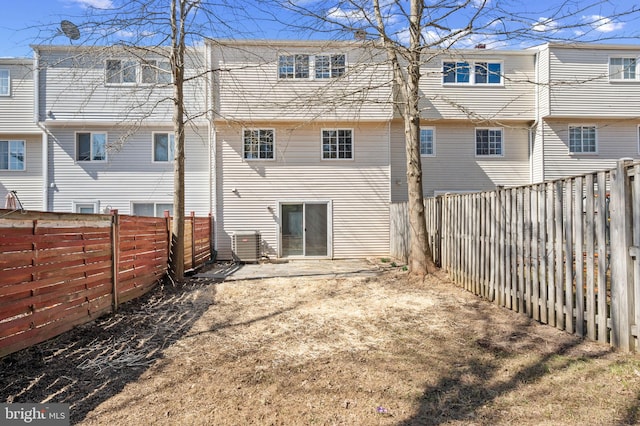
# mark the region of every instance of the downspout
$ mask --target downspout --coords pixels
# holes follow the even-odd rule
[[[535,104],[534,110],[535,118],[529,129],[529,150],[530,154],[529,163],[529,184],[534,184],[534,148],[535,136],[539,122],[540,109],[539,106],[539,55],[540,53],[538,49],[534,56],[534,82],[535,92],[534,90],[535,98],[534,102]],[[544,181],[544,175],[542,180]]]
[[[212,213],[214,221],[214,250],[218,251],[218,227],[219,219],[218,214],[217,191],[217,141],[215,125],[213,123],[214,115],[213,111],[214,105],[213,98],[214,92],[213,88],[214,86],[212,64],[212,51],[210,42],[206,42],[205,54],[206,54],[205,62],[207,67],[207,107],[208,111],[207,115],[208,119],[209,136],[209,209]]]
[[[39,112],[40,91],[39,90],[39,67],[40,57],[38,49],[34,47],[34,67],[33,71],[34,91],[34,104],[33,108],[34,118],[34,122],[42,131],[42,211],[49,211],[49,204],[48,200],[49,188],[49,173],[48,162],[49,158],[48,141],[48,130],[44,127],[40,121]]]

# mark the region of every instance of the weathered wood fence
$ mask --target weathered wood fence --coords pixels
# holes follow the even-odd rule
[[[527,315],[540,322],[626,350],[636,350],[638,346],[638,327],[640,321],[640,165],[621,161],[616,169],[527,186],[487,192],[445,196],[425,199],[430,242],[437,261],[454,281],[468,290],[499,305]],[[402,228],[407,206],[393,206],[391,223],[394,255],[401,258],[406,256],[408,228]]]
[[[169,219],[118,215],[116,211],[111,215],[86,215],[59,213],[29,212],[23,213],[0,210],[0,357],[51,338],[78,325],[92,320],[107,312],[115,311],[119,304],[137,297],[149,291],[167,271],[170,235]],[[211,257],[211,217],[197,218],[193,214],[186,219],[185,258],[185,269],[196,268]]]

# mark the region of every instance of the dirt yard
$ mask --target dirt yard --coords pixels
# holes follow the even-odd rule
[[[0,360],[0,402],[70,402],[72,423],[122,425],[164,424],[169,425],[484,425],[507,424],[530,425],[615,425],[640,423],[640,356],[614,353],[606,346],[581,340],[481,300],[450,283],[441,275],[422,281],[409,281],[405,271],[375,260],[376,275],[353,275],[331,278],[296,277],[216,283],[211,280],[193,278],[179,288],[166,285],[111,315],[50,341]]]

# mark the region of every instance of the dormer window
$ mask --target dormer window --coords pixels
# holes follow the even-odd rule
[[[0,69],[0,96],[10,96],[10,71],[6,69]]]
[[[278,58],[278,79],[326,79],[342,77],[346,72],[346,56],[342,54],[311,55],[307,54],[297,54],[293,55],[280,55]]]
[[[633,81],[638,79],[637,64],[637,59],[634,57],[613,57],[609,59],[609,79],[612,81]]]

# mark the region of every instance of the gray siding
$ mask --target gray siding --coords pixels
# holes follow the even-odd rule
[[[389,159],[388,128],[386,123],[331,123],[323,122],[310,125],[262,123],[253,123],[251,128],[275,128],[276,159],[272,161],[242,160],[242,130],[241,126],[218,125],[216,134],[218,154],[216,166],[217,174],[217,245],[220,259],[231,258],[231,236],[233,232],[245,230],[260,230],[266,252],[270,257],[278,254],[278,226],[279,222],[278,201],[332,201],[332,223],[333,257],[342,258],[389,255]],[[354,160],[321,160],[321,128],[353,128],[354,136]]]
[[[491,190],[498,186],[515,186],[529,183],[528,127],[526,122],[516,123],[503,129],[503,139],[504,157],[475,157],[475,126],[470,123],[458,123],[436,122],[428,125],[435,127],[435,141],[436,157],[421,156],[423,175],[423,188],[425,196],[433,196],[436,191],[474,191]],[[404,150],[404,137],[402,123],[396,121],[392,126],[391,136],[392,144],[392,202],[407,201],[406,166]]]
[[[618,159],[625,157],[640,159],[638,152],[638,120],[623,121],[605,120],[577,120],[548,120],[544,127],[545,147],[545,179],[551,179],[588,173],[593,171],[614,168]],[[568,144],[568,127],[570,125],[597,125],[597,154],[570,154]]]
[[[10,191],[15,190],[25,209],[32,210],[42,210],[43,202],[42,138],[38,135],[26,135],[2,134],[0,140],[25,140],[26,160],[24,171],[0,171],[0,207],[4,208],[6,194]]]
[[[127,59],[133,57],[119,51],[115,48],[88,48],[38,47],[39,59],[39,83],[40,87],[39,106],[40,120],[49,123],[72,121],[96,123],[112,123],[171,122],[173,110],[173,85],[110,85],[105,83],[105,60],[110,59]],[[185,84],[185,110],[189,116],[197,116],[206,113],[206,80],[204,76]],[[204,69],[204,50],[190,50],[187,56],[187,64],[186,77],[192,77]],[[149,59],[162,59],[161,55],[143,55]]]
[[[422,68],[423,75],[420,85],[423,96],[421,100],[422,117],[426,119],[471,119],[475,121],[488,120],[533,120],[535,116],[534,52],[522,52],[518,54],[510,52],[473,50],[475,51],[462,51],[457,54],[433,56]],[[485,61],[501,61],[504,85],[472,85],[468,84],[450,85],[442,85],[443,60]]]
[[[124,214],[131,213],[131,202],[152,202],[173,203],[173,163],[152,163],[152,131],[172,131],[171,127],[142,128],[129,135],[126,128],[108,127],[66,128],[52,129],[53,135],[50,139],[49,171],[51,182],[55,182],[55,188],[50,191],[50,204],[53,211],[72,212],[73,202],[99,202],[99,210],[117,209]],[[209,214],[209,149],[207,139],[207,131],[205,127],[198,132],[188,131],[185,145],[186,157],[185,171],[186,212],[194,211],[199,215]],[[75,162],[75,131],[99,131],[108,132],[108,140],[112,147],[108,153],[108,162]]]
[[[593,48],[582,49],[563,47],[552,47],[550,49],[550,82],[551,86],[550,101],[550,115],[560,117],[565,116],[600,117],[604,118],[615,117],[637,117],[637,112],[640,108],[640,81],[630,82],[609,82],[608,62],[610,56],[622,56],[637,57],[640,53],[640,49],[631,47],[627,50],[615,49]]]
[[[390,76],[385,62],[379,51],[372,48],[365,48],[361,42],[348,43],[310,42],[240,42],[223,41],[212,45],[212,68],[219,70],[215,76],[214,88],[216,113],[223,119],[256,121],[261,120],[388,120],[392,113]],[[347,74],[342,78],[321,79],[278,79],[278,56],[296,54],[346,54]]]

